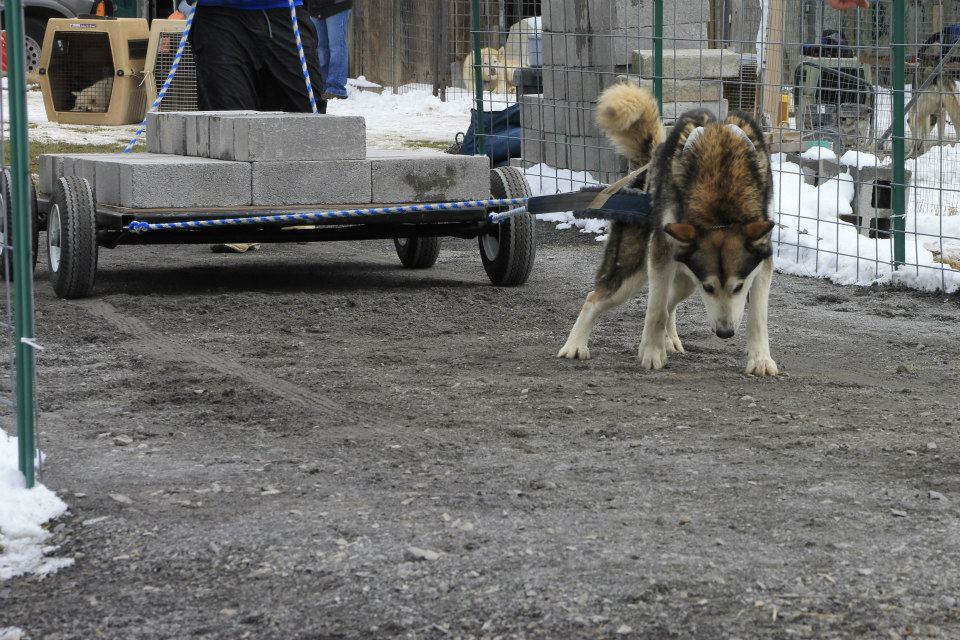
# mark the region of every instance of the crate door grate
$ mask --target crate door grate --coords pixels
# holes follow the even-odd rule
[[[75,111],[105,113],[109,109],[115,73],[109,35],[105,33],[59,32],[55,34],[48,72],[55,111]]]
[[[185,48],[173,81],[160,106],[160,111],[196,111],[198,107],[196,81],[196,68],[192,49],[189,42]],[[182,32],[178,30],[160,31],[153,74],[153,80],[155,91],[159,93],[173,63]]]

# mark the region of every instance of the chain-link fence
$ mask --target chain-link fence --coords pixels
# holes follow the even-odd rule
[[[424,2],[384,0],[361,3],[353,28],[353,71],[397,90],[428,89],[445,100],[479,101],[485,111],[519,110],[522,150],[511,161],[524,168],[535,192],[570,191],[587,184],[614,182],[629,169],[595,125],[595,102],[603,89],[623,81],[660,90],[663,118],[668,127],[684,110],[704,106],[722,118],[736,109],[753,114],[765,126],[770,142],[776,183],[775,208],[779,265],[785,271],[828,276],[840,282],[904,281],[923,288],[952,290],[960,286],[960,163],[956,124],[960,115],[960,1],[871,0],[867,9],[836,10],[823,0],[467,0]],[[479,67],[485,92],[476,97],[473,75]],[[570,219],[566,222],[601,231],[604,224]],[[481,65],[474,65],[475,50],[481,51]],[[474,10],[478,27],[470,29]]]

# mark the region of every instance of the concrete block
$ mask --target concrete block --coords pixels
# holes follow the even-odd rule
[[[664,79],[663,84],[663,101],[668,102],[683,102],[720,101],[723,96],[723,84],[721,80],[686,80]],[[633,84],[645,87],[653,92],[653,79],[641,79],[634,77],[630,77],[626,80]]]
[[[607,67],[603,68],[543,68],[544,90],[544,96],[557,100],[581,102],[594,102],[603,90],[612,85],[621,82],[621,77],[625,75],[627,68]]]
[[[252,162],[252,204],[267,206],[296,205],[366,204],[372,201],[371,163],[367,160],[340,160],[334,161]]]
[[[434,153],[393,151],[371,151],[369,155],[372,175],[372,203],[404,203],[446,201],[466,199],[488,198],[490,194],[489,159],[485,156],[464,156]]]
[[[562,32],[566,32],[565,19],[565,5],[568,0],[541,0],[541,9],[542,27],[544,31]]]
[[[166,149],[175,146],[179,149],[179,145],[173,142],[182,126],[185,141],[183,146],[186,155],[198,157],[208,157],[210,152],[209,119],[215,117],[234,117],[267,115],[272,116],[282,115],[282,112],[262,112],[237,110],[239,111],[208,111],[186,112],[169,112],[161,115],[159,122],[161,130],[170,128],[172,138],[167,143]],[[161,150],[165,144],[161,142]],[[161,138],[166,137],[161,132]]]
[[[40,156],[39,160],[40,178],[40,191],[47,194],[52,194],[56,180],[64,176],[78,176],[86,179],[90,185],[92,189],[96,190],[96,176],[95,167],[87,164],[82,161],[94,159],[116,159],[122,154],[118,153],[66,154],[52,154]],[[128,156],[141,154],[123,154]]]
[[[41,193],[52,195],[55,181],[63,176],[63,160],[61,155],[51,154],[43,154],[38,157],[39,171],[39,188]]]
[[[625,67],[631,64],[634,50],[653,49],[653,27],[640,27],[622,28],[584,33],[544,33],[544,65],[568,68],[598,68]],[[707,46],[707,23],[700,22],[664,25],[664,50],[668,52],[677,49],[700,49]]]
[[[616,29],[646,27],[652,27],[654,23],[654,0],[564,0],[563,30],[572,33],[591,33]],[[708,0],[664,0],[663,18],[665,30],[672,25],[690,23],[704,23],[710,21],[710,6]]]
[[[543,162],[545,157],[544,152],[543,132],[539,129],[532,130],[525,127],[521,129],[521,152],[523,160],[532,164],[537,164]]]
[[[729,49],[715,49],[685,50],[679,49],[674,51],[665,50],[663,60],[663,78],[681,79],[722,78],[739,76],[741,55]],[[633,53],[632,70],[639,70],[639,75],[644,78],[652,78],[654,74],[653,50],[638,50]]]
[[[541,130],[543,127],[543,99],[542,95],[522,95],[519,101],[520,107],[521,127],[525,129],[536,130]]]
[[[221,115],[208,117],[209,157],[227,160],[255,162],[260,161],[319,161],[364,159],[366,154],[366,137],[365,122],[362,117],[306,114],[259,114],[255,115]]]
[[[97,203],[134,208],[173,208],[245,206],[251,204],[251,169],[248,163],[228,162],[203,158],[144,153],[140,154],[116,154],[110,157],[82,158],[76,161],[75,172],[79,175],[95,175]],[[69,162],[65,161],[65,171],[70,170]]]
[[[726,118],[728,111],[728,100],[724,100],[705,102],[664,102],[662,110],[662,118],[664,122],[670,124],[674,123],[679,116],[688,111],[695,109],[706,109],[712,112],[718,119],[722,119]]]
[[[146,115],[147,130],[146,128],[146,141],[148,153],[160,153],[161,141],[159,119],[160,114],[155,112],[148,112]]]
[[[609,142],[604,138],[572,136],[568,138],[569,168],[575,171],[587,171],[593,173],[625,173],[628,169],[628,161],[617,153]]]

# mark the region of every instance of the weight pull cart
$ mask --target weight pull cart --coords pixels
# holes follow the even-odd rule
[[[33,262],[35,268],[40,230],[46,231],[50,277],[55,293],[62,298],[81,298],[93,294],[99,249],[130,245],[161,244],[270,243],[350,240],[393,239],[400,262],[406,268],[419,269],[432,267],[438,258],[442,237],[477,238],[483,267],[493,285],[514,286],[527,282],[535,259],[535,229],[533,215],[522,208],[531,194],[522,173],[514,167],[501,167],[490,170],[492,200],[383,206],[373,209],[348,209],[333,207],[286,207],[279,209],[256,207],[221,209],[132,209],[97,203],[89,181],[76,175],[56,179],[52,194],[37,194],[35,184],[31,187]],[[9,171],[0,174],[0,192],[6,219],[5,232],[12,224]]]

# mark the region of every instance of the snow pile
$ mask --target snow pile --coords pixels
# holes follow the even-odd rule
[[[947,241],[944,255],[949,256],[953,247],[948,240],[960,241],[960,216],[948,216],[945,208],[937,207],[944,215],[925,213],[918,207],[908,207],[905,262],[909,265],[896,271],[892,269],[893,239],[871,239],[860,234],[855,226],[840,220],[839,216],[852,213],[854,185],[848,172],[817,187],[805,184],[800,166],[773,157],[774,183],[773,216],[778,225],[773,237],[776,245],[775,259],[778,270],[790,274],[825,277],[838,284],[896,283],[924,290],[960,291],[960,272],[935,261],[934,251],[940,251],[942,242]],[[931,186],[941,184],[934,171],[934,177],[916,175],[912,191],[931,192]],[[843,159],[859,166],[875,166],[881,163],[865,154],[848,154]],[[937,189],[934,193],[957,198],[958,194]],[[917,162],[925,162],[926,155]],[[933,183],[924,187],[924,181]]]
[[[64,514],[69,507],[52,492],[38,483],[33,489],[26,489],[24,479],[18,468],[17,440],[0,429],[0,581],[28,573],[46,575],[73,564],[73,560],[64,558],[46,558],[45,554],[56,549],[44,545],[50,534],[43,528],[43,524]]]

